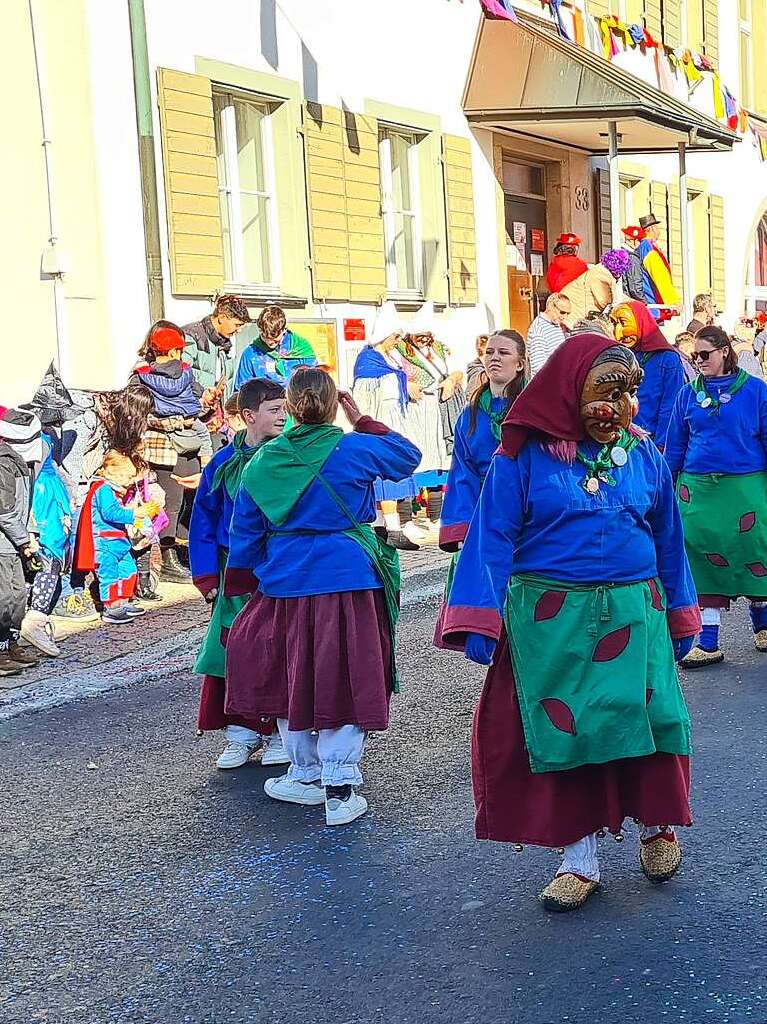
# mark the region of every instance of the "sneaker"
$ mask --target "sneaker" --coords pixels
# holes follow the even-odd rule
[[[158,602],[162,601],[162,595],[157,591],[155,579],[151,573],[139,573],[136,590],[136,598],[144,602]]]
[[[112,608],[106,607],[102,614],[102,622],[106,624],[121,625],[131,623],[134,618],[126,610],[125,606],[117,608]]]
[[[345,787],[328,787],[325,801],[326,821],[327,826],[335,826],[347,824],[362,816],[368,809],[367,801],[350,787],[350,795],[344,799],[339,796],[334,795],[334,790],[347,788]]]
[[[305,806],[322,805],[325,801],[325,794],[323,788],[318,784],[308,784],[295,780],[290,780],[287,775],[279,777],[267,779],[264,785],[264,792],[273,799]]]
[[[236,741],[229,741],[224,749],[216,761],[216,767],[220,769],[227,770],[239,768],[245,765],[251,756],[259,749],[261,745],[260,740],[253,744]]]
[[[47,617],[41,613],[30,610],[26,614],[21,627],[21,636],[29,643],[45,654],[50,657],[59,657],[61,652],[55,641],[54,626]]]
[[[91,599],[80,593],[74,593],[65,598],[61,599],[52,612],[53,617],[83,622],[96,621],[99,617]]]
[[[144,607],[133,601],[129,601],[124,607],[126,614],[132,618],[137,618],[146,615],[147,611]]]
[[[11,659],[20,665],[26,667],[35,667],[39,665],[39,659],[31,651],[20,646],[17,642],[12,640],[9,645],[8,652]]]
[[[410,542],[418,546],[424,543],[428,536],[428,531],[420,528],[416,522],[411,520],[403,525],[401,532]]]
[[[264,745],[264,750],[261,763],[265,766],[273,766],[277,765],[290,764],[290,759],[287,755],[279,732],[275,731],[272,735],[266,738]]]

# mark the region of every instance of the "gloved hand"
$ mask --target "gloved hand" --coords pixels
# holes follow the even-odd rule
[[[696,643],[697,637],[693,636],[678,639],[672,638],[672,642],[675,660],[678,664],[688,655]]]
[[[470,633],[467,637],[465,644],[465,657],[469,660],[481,665],[490,665],[493,659],[497,642],[496,640],[480,634]]]

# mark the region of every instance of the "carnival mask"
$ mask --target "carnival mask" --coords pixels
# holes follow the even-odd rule
[[[630,348],[635,346],[639,337],[639,328],[634,310],[628,303],[620,303],[612,310],[610,315],[613,322],[616,340]]]
[[[632,420],[638,409],[637,393],[643,374],[638,362],[630,351],[614,347],[601,354],[592,367],[585,380],[581,397],[580,413],[586,433],[600,444],[607,444],[615,441],[619,438],[621,430],[628,430]]]

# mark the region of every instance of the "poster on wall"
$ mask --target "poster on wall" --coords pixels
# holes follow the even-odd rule
[[[516,244],[524,249],[527,242],[527,225],[523,222],[513,222],[513,239]]]
[[[327,368],[338,384],[338,363],[337,326],[335,320],[318,320],[289,321],[287,325],[289,329],[307,340],[311,345],[320,365]]]
[[[544,273],[543,256],[539,253],[530,253],[530,272],[535,277],[542,277]]]
[[[534,252],[545,252],[545,232],[541,229],[531,229],[531,250]]]

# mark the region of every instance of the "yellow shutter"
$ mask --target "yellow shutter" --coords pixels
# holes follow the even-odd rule
[[[691,298],[683,295],[683,282],[684,278],[683,263],[682,234],[680,193],[678,185],[671,184],[668,188],[669,236],[669,248],[668,255],[674,283],[683,300]]]
[[[650,184],[650,207],[651,211],[661,223],[660,228],[660,235],[658,241],[660,248],[668,254],[668,209],[667,186],[663,183],[653,181]]]
[[[596,208],[597,226],[599,242],[599,256],[612,248],[612,209],[609,170],[598,168],[596,174],[596,187],[597,197]]]
[[[315,300],[380,302],[385,295],[386,282],[377,123],[374,119],[307,101],[304,111],[304,130]]]
[[[210,80],[202,76],[158,68],[158,90],[166,198],[171,286],[172,294],[211,295],[221,288],[224,282],[224,261],[218,189],[213,111]]]
[[[681,0],[662,0],[662,11],[663,29],[662,34],[664,43],[671,48],[678,48],[684,44],[682,28],[681,7]]]
[[[703,0],[703,53],[717,64],[719,56],[719,34],[718,11],[718,0]],[[755,7],[759,5],[759,0],[756,0]],[[755,53],[765,52],[754,49]],[[760,1],[764,4],[764,0]]]
[[[660,41],[662,34],[662,0],[644,0],[644,19],[646,28],[657,41]]]
[[[711,279],[713,300],[719,309],[724,309],[726,300],[725,261],[725,237],[724,214],[724,202],[722,197],[715,195],[709,195],[709,224]]]
[[[448,271],[450,302],[455,305],[474,305],[478,299],[475,224],[472,169],[470,143],[467,138],[445,135],[442,141],[442,148],[447,230]]]
[[[610,0],[587,0],[587,6],[588,14],[595,17],[603,17],[611,14],[611,5]]]
[[[767,0],[759,0],[752,5],[752,45],[754,54],[759,55],[753,63],[754,97],[754,109],[761,114],[767,114],[767,61],[764,57],[767,52]]]

